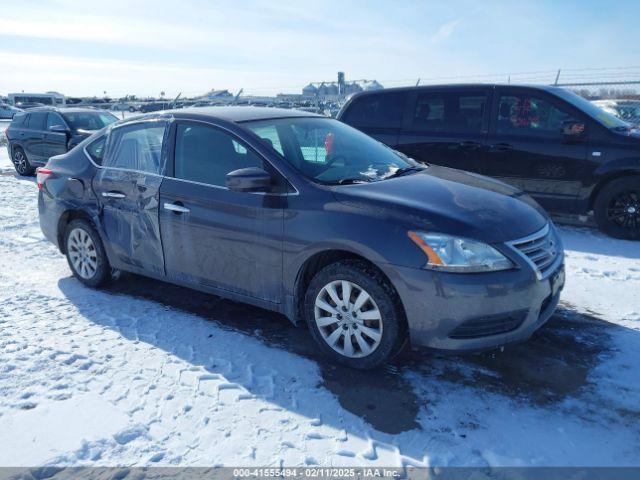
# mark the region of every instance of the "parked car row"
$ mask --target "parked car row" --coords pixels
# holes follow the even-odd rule
[[[555,87],[500,85],[447,85],[441,86],[388,89],[356,94],[343,108],[337,118],[420,162],[446,166],[493,177],[511,184],[527,192],[550,213],[562,215],[588,215],[591,211],[598,226],[613,237],[640,239],[640,133],[627,123],[568,90]]]
[[[10,105],[2,103],[0,103],[0,119],[12,119],[16,113],[23,111],[22,109],[14,107]]]

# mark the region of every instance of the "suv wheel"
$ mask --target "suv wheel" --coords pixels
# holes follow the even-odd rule
[[[13,161],[16,172],[20,175],[25,176],[30,176],[34,174],[35,168],[31,166],[24,151],[19,147],[15,147],[13,151]]]
[[[90,287],[98,287],[106,283],[111,277],[111,269],[100,238],[94,228],[86,220],[73,220],[67,227],[65,237],[66,254],[69,265],[75,277],[84,284]]]
[[[640,239],[640,176],[631,176],[614,180],[603,187],[596,199],[594,207],[595,219],[600,229],[613,237],[625,239]]]
[[[316,274],[308,287],[305,298],[305,316],[312,335],[324,353],[338,362],[357,369],[370,369],[379,366],[392,358],[404,344],[405,332],[403,315],[398,307],[398,300],[392,288],[383,276],[364,262],[354,261],[340,261],[326,267]]]

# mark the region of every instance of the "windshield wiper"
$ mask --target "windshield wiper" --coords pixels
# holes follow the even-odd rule
[[[400,168],[390,175],[386,176],[385,179],[398,177],[408,173],[421,171],[425,169],[426,167],[419,165],[416,165],[412,166],[404,167]]]
[[[372,180],[368,178],[356,177],[358,178],[355,177],[351,178],[345,178],[330,182],[328,182],[329,184],[340,185],[354,184],[363,183],[368,183],[372,181]]]

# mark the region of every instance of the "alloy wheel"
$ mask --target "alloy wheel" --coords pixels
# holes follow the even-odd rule
[[[69,235],[67,243],[67,248],[71,262],[75,271],[84,279],[90,279],[95,275],[98,268],[98,261],[97,252],[93,241],[88,233],[84,229],[78,228],[74,228]]]
[[[610,200],[607,210],[607,217],[609,221],[621,227],[631,229],[636,229],[640,228],[640,192],[636,191],[626,191],[620,193]]]
[[[16,150],[14,154],[14,162],[17,172],[22,175],[26,174],[27,170],[28,170],[27,161],[25,154],[20,150]]]
[[[379,346],[382,339],[383,323],[381,312],[370,294],[357,284],[345,280],[331,281],[321,289],[316,298],[314,311],[316,324],[323,339],[331,348],[340,354],[350,358],[361,358],[369,355]]]

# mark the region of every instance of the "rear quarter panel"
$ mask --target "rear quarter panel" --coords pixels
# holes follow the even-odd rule
[[[92,164],[82,148],[77,148],[67,154],[51,157],[45,166],[53,171],[52,175],[48,178],[40,191],[38,204],[39,208],[40,225],[46,237],[63,250],[62,239],[64,232],[64,225],[71,215],[83,215],[91,219],[103,239],[104,237],[99,218],[99,206],[91,185],[91,181],[98,167]],[[104,245],[107,250],[108,245]]]

